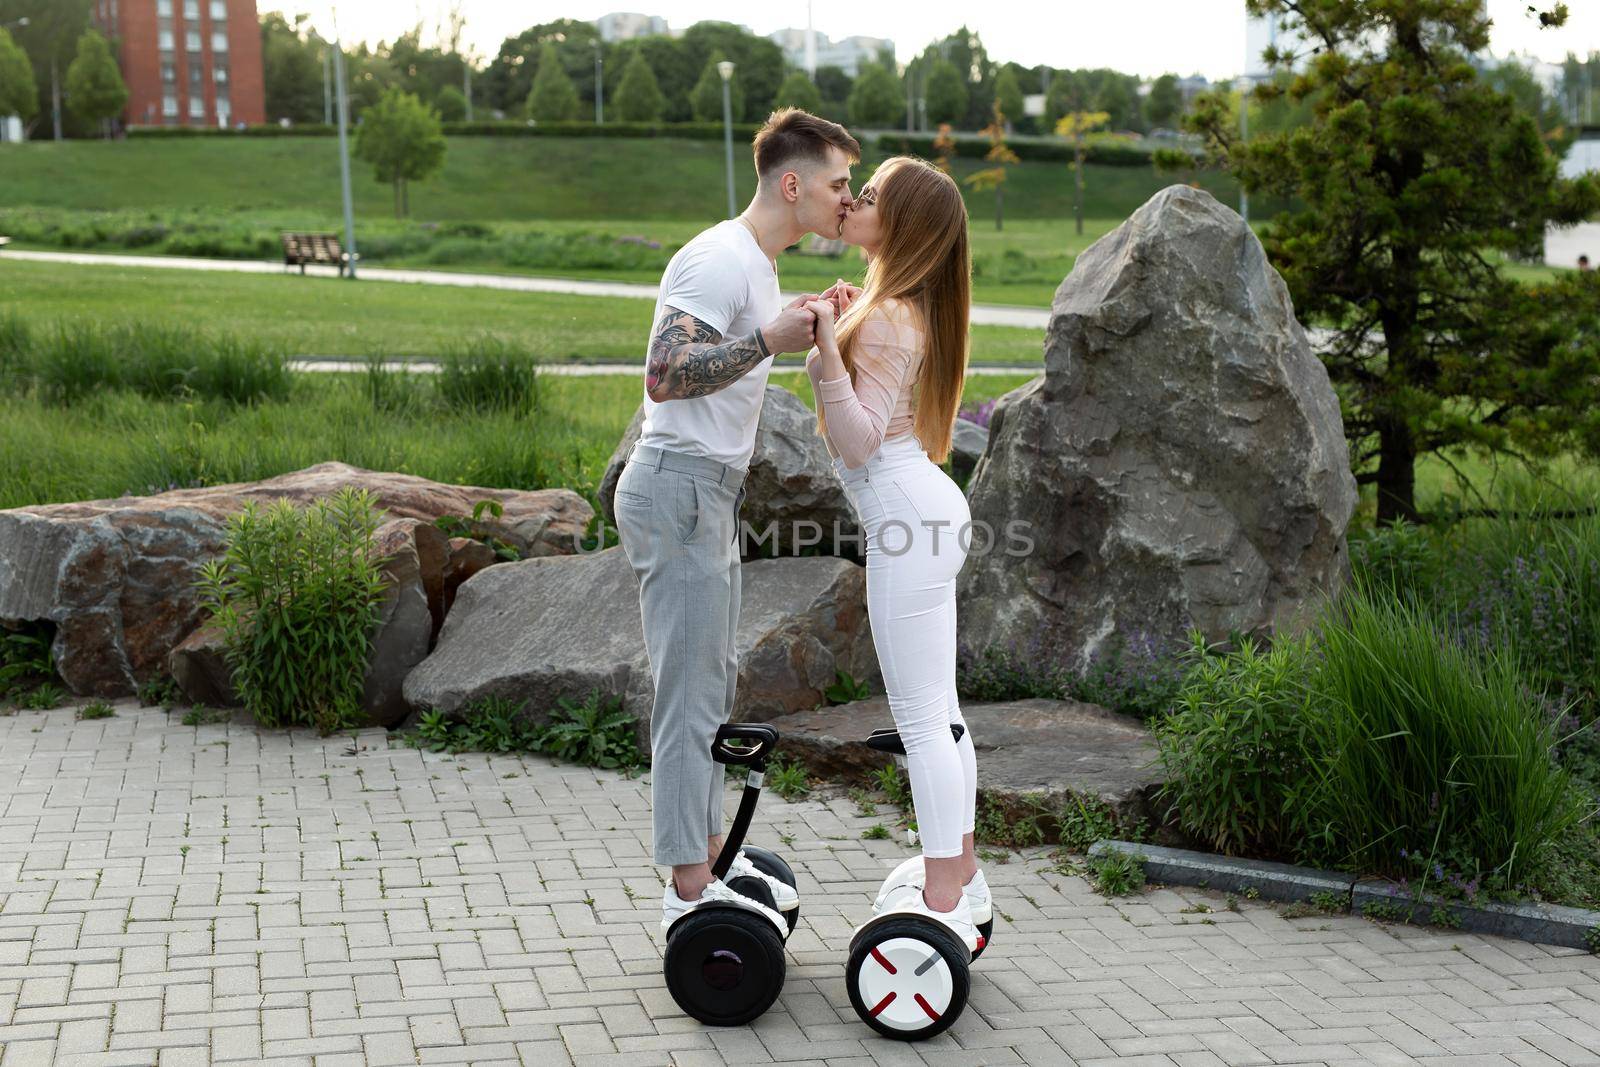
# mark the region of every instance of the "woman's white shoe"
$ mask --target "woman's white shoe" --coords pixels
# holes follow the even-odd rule
[[[880,913],[889,894],[899,885],[916,885],[920,890],[925,884],[925,869],[924,858],[920,855],[909,858],[901,863],[885,881],[875,900],[873,908],[874,914]],[[963,889],[970,903],[974,923],[980,925],[992,920],[992,896],[983,871],[979,868]]]
[[[977,951],[980,938],[973,919],[970,902],[964,892],[951,911],[935,911],[926,903],[921,886],[903,884],[890,891],[879,914],[904,913],[921,915],[938,922],[950,930],[965,946],[970,954]]]

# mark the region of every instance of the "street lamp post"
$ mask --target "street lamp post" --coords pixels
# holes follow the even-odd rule
[[[736,203],[732,139],[731,93],[730,84],[735,65],[731,61],[723,60],[716,65],[722,80],[724,121],[725,129],[725,148],[728,213],[730,219],[736,217],[738,213]]]
[[[338,117],[338,143],[340,159],[341,186],[345,227],[345,252],[348,257],[348,278],[355,281],[357,260],[353,221],[353,213],[347,133],[348,121],[348,102],[345,84],[343,56],[336,29],[333,45]]]
[[[1248,143],[1248,109],[1253,81],[1249,76],[1245,76],[1239,81],[1240,91],[1240,131],[1241,143]],[[1240,215],[1248,225],[1249,219],[1249,203],[1248,194],[1242,181],[1240,187]]]
[[[603,125],[603,69],[601,43],[600,38],[595,38],[593,42],[595,53],[595,125]]]

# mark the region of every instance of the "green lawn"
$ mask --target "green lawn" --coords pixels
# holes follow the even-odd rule
[[[541,380],[541,409],[526,418],[503,414],[461,414],[439,410],[387,411],[375,408],[357,375],[297,375],[289,400],[245,407],[214,401],[187,404],[147,399],[125,391],[100,391],[78,405],[54,406],[28,396],[0,396],[0,454],[28,459],[0,467],[0,508],[154,492],[171,486],[261,479],[323,461],[340,460],[366,468],[406,472],[446,482],[514,488],[569,487],[590,495],[641,400],[642,382],[633,376],[550,376]],[[1031,376],[1021,374],[969,377],[963,404],[971,406],[1017,387]],[[807,375],[783,370],[769,379],[813,405]]]
[[[451,137],[441,173],[409,189],[414,218],[446,220],[530,220],[561,219],[670,220],[701,223],[723,217],[726,208],[723,147],[719,142],[670,139]],[[337,140],[328,136],[60,142],[40,141],[6,147],[0,203],[102,210],[129,208],[206,209],[228,212],[288,211],[315,223],[340,217]],[[1012,167],[1005,200],[1010,218],[1056,220],[1072,217],[1073,172],[1065,164],[1029,162]],[[1123,218],[1172,180],[1148,167],[1086,166],[1086,217]],[[351,173],[359,218],[392,218],[392,190],[373,179],[371,166],[357,161]],[[1229,203],[1237,200],[1236,184],[1223,173],[1202,173],[1198,181]],[[746,149],[736,159],[736,184],[741,204],[754,193],[754,178]],[[993,193],[968,193],[976,225],[993,219]],[[857,187],[883,155],[871,148],[854,174]],[[958,179],[984,167],[983,161],[958,159],[951,166]]]
[[[652,301],[305,277],[26,262],[0,257],[0,291],[7,295],[6,306],[37,324],[72,318],[114,323],[131,319],[186,324],[258,338],[279,345],[296,356],[428,356],[473,334],[489,334],[554,361],[642,361],[653,305]],[[972,330],[974,363],[1038,363],[1042,360],[1043,330],[979,325]]]

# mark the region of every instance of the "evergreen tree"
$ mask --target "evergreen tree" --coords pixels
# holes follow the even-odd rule
[[[560,122],[577,120],[580,103],[575,86],[563,67],[559,51],[555,42],[547,41],[540,46],[539,63],[527,101],[528,116],[539,122]]]
[[[928,72],[924,93],[928,122],[957,124],[965,117],[968,101],[968,88],[962,73],[953,63],[943,59],[934,61]]]
[[[1490,22],[1479,0],[1247,0],[1252,15],[1277,14],[1289,32],[1305,37],[1315,58],[1287,84],[1267,83],[1254,89],[1258,101],[1282,95],[1312,104],[1310,123],[1291,130],[1256,134],[1243,143],[1220,94],[1202,96],[1184,125],[1204,135],[1213,158],[1225,163],[1249,191],[1290,197],[1298,207],[1275,218],[1262,239],[1303,320],[1327,324],[1335,333],[1322,354],[1340,398],[1357,482],[1376,485],[1378,522],[1418,518],[1414,464],[1420,456],[1461,448],[1539,457],[1578,447],[1600,456],[1600,413],[1592,388],[1600,371],[1600,278],[1575,274],[1537,285],[1525,285],[1503,273],[1502,258],[1540,250],[1548,225],[1579,221],[1600,211],[1600,176],[1563,180],[1532,116],[1477,75],[1469,58],[1488,47]],[[1283,50],[1268,50],[1267,62],[1288,73],[1292,58]],[[1558,25],[1565,15],[1560,5],[1542,17]]]
[[[442,122],[459,122],[465,120],[467,102],[464,93],[453,85],[447,85],[440,89],[435,100],[435,108]]]
[[[881,65],[869,64],[864,67],[855,80],[848,97],[848,116],[852,125],[871,128],[895,127],[904,119],[906,103],[898,79]]]
[[[694,119],[701,122],[721,122],[723,117],[722,97],[723,83],[716,65],[724,59],[723,52],[715,51],[707,61],[699,79],[691,93],[691,105]],[[729,83],[731,111],[734,121],[738,121],[743,113],[743,94],[740,85],[739,73],[736,68]]]
[[[0,28],[0,116],[15,115],[25,124],[37,113],[39,101],[33,68],[25,52],[13,39],[7,30]]]
[[[665,100],[653,71],[642,51],[635,51],[625,67],[621,83],[615,94],[614,104],[623,121],[652,123],[661,121]]]
[[[90,29],[80,37],[76,56],[68,68],[66,76],[67,100],[73,111],[85,119],[102,124],[106,137],[110,137],[110,120],[122,111],[129,94],[108,42],[98,31]]]
[[[819,114],[822,104],[822,99],[818,88],[804,71],[795,71],[790,74],[779,87],[774,103],[775,108],[792,107],[799,108],[813,114]]]
[[[1170,73],[1159,76],[1153,83],[1145,103],[1146,118],[1151,128],[1171,128],[1181,115],[1183,107],[1182,96],[1177,77]]]
[[[998,108],[1008,125],[1014,125],[1023,115],[1023,96],[1015,70],[1009,65],[1002,68],[995,79],[993,87],[994,95],[993,106]]]

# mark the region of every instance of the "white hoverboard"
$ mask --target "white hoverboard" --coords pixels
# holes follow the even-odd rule
[[[965,941],[955,927],[928,911],[921,896],[925,880],[921,856],[904,861],[885,879],[874,906],[875,916],[854,930],[846,966],[846,982],[851,1002],[859,1017],[879,1034],[899,1040],[914,1041],[931,1038],[951,1026],[966,1006],[970,983],[969,966],[987,943],[987,930],[972,942]],[[875,731],[866,743],[879,750],[904,755],[903,746],[895,730]],[[963,734],[961,725],[951,726],[958,740]]]

